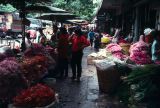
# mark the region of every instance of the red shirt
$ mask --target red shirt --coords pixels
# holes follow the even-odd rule
[[[62,34],[59,36],[58,47],[58,53],[59,57],[63,58],[67,58],[68,56],[69,40],[68,42],[69,35],[67,34]]]
[[[83,36],[76,36],[76,35],[72,38],[71,42],[72,40],[72,51],[75,52],[82,50],[86,47],[90,45],[90,44],[86,37],[82,35]]]

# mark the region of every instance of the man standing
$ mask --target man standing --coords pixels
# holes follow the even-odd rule
[[[95,34],[92,29],[91,29],[89,33],[88,34],[88,39],[89,37],[91,48],[93,46],[93,42],[95,35]]]

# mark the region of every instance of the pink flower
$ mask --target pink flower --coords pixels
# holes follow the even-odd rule
[[[4,61],[0,62],[0,89],[1,87],[0,92],[0,100],[6,101],[10,101],[17,93],[23,89],[26,84],[26,83],[23,76],[20,73],[20,69],[19,65],[16,61],[10,60],[2,60]]]
[[[142,64],[140,65],[144,64],[148,64],[152,63],[151,58],[149,55],[148,50],[148,46],[145,42],[141,40],[141,41],[138,42],[132,45],[131,46],[129,52],[130,50],[130,59],[136,63],[137,64]]]

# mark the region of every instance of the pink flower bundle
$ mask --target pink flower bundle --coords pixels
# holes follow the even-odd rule
[[[108,44],[106,47],[106,51],[107,50],[112,53],[119,52],[123,51],[122,50],[122,49],[119,45],[115,43],[110,43],[112,44]]]
[[[160,65],[160,61],[155,61],[155,64]]]
[[[123,60],[129,56],[125,55],[121,52],[115,52],[117,53],[113,53],[113,56],[121,60]]]
[[[129,52],[130,50],[130,59],[136,63],[137,64],[141,64],[141,65],[145,64],[149,64],[153,61],[151,61],[151,57],[150,57],[148,52],[148,48],[147,44],[143,41],[140,41],[132,45],[131,46]]]
[[[112,44],[108,44],[106,47],[106,51],[107,50],[112,53],[113,56],[121,60],[124,60],[127,56],[123,54],[122,49],[123,48],[119,47],[121,46],[115,43],[110,43]]]
[[[10,101],[17,93],[23,89],[26,84],[26,82],[24,78],[20,73],[20,67],[18,63],[14,60],[11,60],[7,59],[9,60],[4,60],[1,62],[0,63],[0,100],[6,101]]]

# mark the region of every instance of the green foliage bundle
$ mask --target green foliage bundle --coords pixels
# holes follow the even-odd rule
[[[137,106],[141,104],[139,103],[146,103],[144,104],[148,107],[146,108],[158,108],[158,107],[160,103],[160,99],[159,101],[160,95],[160,86],[159,81],[160,83],[160,74],[159,69],[160,71],[160,66],[156,65],[144,65],[146,66],[137,67],[131,70],[133,71],[128,75],[126,80],[124,80],[124,81],[120,86],[117,93],[122,101],[126,104],[128,104],[130,108],[139,107]]]

